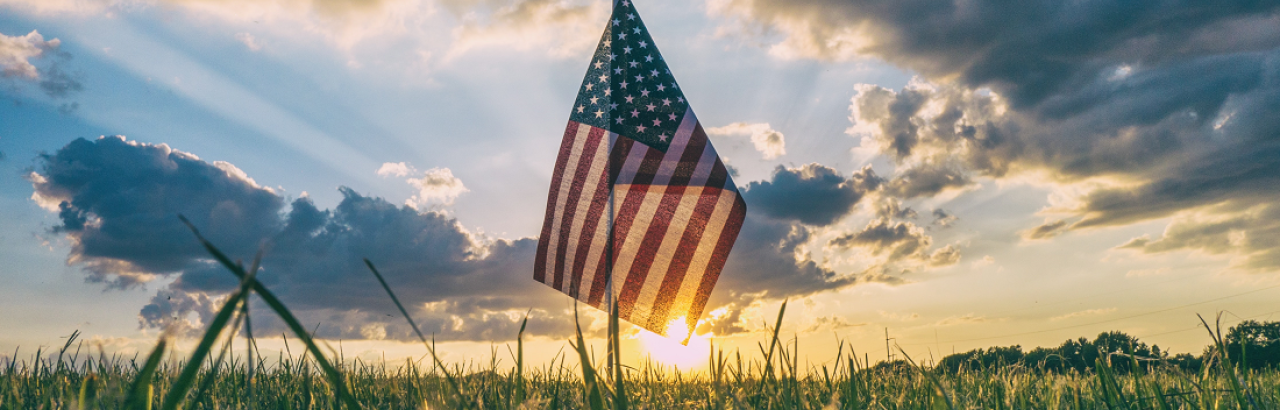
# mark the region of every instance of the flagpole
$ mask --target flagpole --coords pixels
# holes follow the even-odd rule
[[[608,380],[612,383],[614,379],[615,343],[617,343],[614,336],[618,329],[619,324],[615,318],[617,306],[614,297],[613,271],[614,231],[614,219],[615,215],[614,202],[614,185],[616,181],[613,171],[612,162],[615,134],[607,131],[605,135],[607,147],[606,166],[609,182],[608,186],[609,192],[607,208],[607,223],[608,241],[606,245],[606,261],[605,268],[607,287],[605,302],[608,313],[607,351],[606,370]],[[611,9],[611,14],[616,7],[619,0],[614,0]],[[610,95],[609,100],[613,100]]]

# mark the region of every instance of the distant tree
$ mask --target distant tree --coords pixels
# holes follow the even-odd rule
[[[1015,365],[1019,365],[1024,363],[1023,359],[1024,355],[1020,345],[1005,347],[993,347],[986,349],[977,349],[947,356],[940,360],[937,367],[952,373],[962,370],[986,370]]]
[[[1262,323],[1252,320],[1247,320],[1229,329],[1225,339],[1228,356],[1232,363],[1254,369],[1259,369],[1280,367],[1280,322],[1268,322]]]

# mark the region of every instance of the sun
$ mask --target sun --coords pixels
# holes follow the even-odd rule
[[[667,337],[648,331],[642,330],[638,335],[641,345],[652,359],[663,365],[670,366],[676,366],[683,370],[689,369],[706,363],[710,354],[709,335],[701,335],[695,334],[689,337],[689,330],[686,326],[686,318],[682,316],[670,321],[667,328]],[[680,343],[688,336],[689,341],[687,346]]]

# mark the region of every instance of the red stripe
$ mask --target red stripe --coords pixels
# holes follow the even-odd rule
[[[669,182],[658,207],[641,244],[637,255],[628,271],[627,280],[619,297],[619,316],[629,316],[634,308],[651,268],[668,230],[672,229],[671,224],[692,175],[692,170],[701,157],[707,142],[704,134],[699,140],[696,129],[680,155],[677,171],[683,164],[692,163],[687,172],[677,172]],[[676,249],[687,247],[682,241]],[[665,330],[665,323],[662,323],[660,329]],[[678,226],[674,229],[684,229],[684,226]],[[699,216],[695,213],[692,217]]]
[[[574,279],[571,284],[570,295],[579,298],[579,291],[583,277],[586,273],[585,266],[590,253],[600,220],[606,217],[608,202],[608,196],[611,186],[608,182],[608,169],[602,169],[598,184],[594,188],[594,194],[591,200],[591,205],[584,220],[583,227],[580,234],[578,250],[573,262],[572,270]],[[604,281],[604,269],[598,269],[594,272],[593,289],[596,281]],[[601,260],[605,259],[603,254]]]
[[[535,260],[534,279],[539,282],[546,283],[545,273],[549,237],[551,233],[559,190],[562,183],[563,174],[577,133],[579,123],[569,120],[562,140],[562,144],[556,162],[548,197],[548,203],[543,226],[539,239]]]
[[[702,281],[687,316],[687,324],[690,329],[694,328],[704,309],[711,293],[725,264],[729,253],[741,229],[745,215],[746,205],[741,196],[737,195],[732,210],[728,218],[703,276]]]
[[[646,193],[652,187],[648,185],[652,182],[654,173],[660,164],[664,153],[658,150],[651,149],[642,144],[635,144],[632,149],[640,149],[645,150],[645,156],[640,166],[635,179],[631,184],[631,189],[627,192],[622,204],[615,216],[614,233],[614,260],[610,263],[615,263],[619,253],[623,248],[630,229],[635,220]]]
[[[686,186],[680,185],[670,185],[666,188],[640,245],[636,256],[628,270],[629,274],[619,296],[619,315],[629,317],[634,307],[654,260],[683,196]]]
[[[722,190],[713,188],[704,188],[698,200],[689,223],[684,232],[671,264],[660,286],[649,322],[649,327],[659,327],[663,328],[667,325],[670,308],[675,301],[681,286],[685,280],[698,280],[704,273],[696,270],[689,272],[690,265],[717,203]],[[691,274],[695,277],[685,277]]]
[[[606,227],[612,230],[609,234],[614,243],[613,251],[601,258],[600,265],[597,270],[597,275],[593,281],[592,288],[588,298],[588,304],[595,306],[600,306],[608,286],[609,276],[612,272],[613,259],[617,257],[619,246],[617,242],[620,231],[625,235],[625,231],[618,230],[620,215],[614,215],[613,227]],[[632,149],[650,150],[646,154],[655,152],[642,144],[638,144],[632,139],[619,136],[611,154],[611,171],[609,189],[613,189],[621,170]],[[630,216],[634,218],[634,210]],[[619,201],[615,196],[614,201]],[[642,161],[642,167],[646,161]]]
[[[583,124],[581,127],[590,127],[578,160],[577,165],[564,206],[555,258],[554,279],[554,288],[560,290],[566,289],[563,282],[566,277],[571,275],[571,272],[565,272],[566,254],[570,238],[571,229],[575,220],[575,216],[579,201],[594,158],[594,152],[602,139],[603,130]]]

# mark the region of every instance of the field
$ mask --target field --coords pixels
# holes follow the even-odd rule
[[[779,333],[787,304],[783,303],[771,336],[760,342],[759,352],[713,350],[707,359],[709,371],[677,373],[649,364],[610,367],[595,359],[581,332],[558,359],[538,369],[524,366],[523,328],[512,353],[515,368],[442,363],[435,354],[433,344],[418,331],[430,361],[394,364],[339,360],[322,350],[286,307],[255,278],[258,262],[247,268],[230,260],[213,245],[203,242],[213,257],[241,279],[240,289],[229,296],[187,360],[169,360],[172,338],[164,335],[145,358],[85,354],[74,333],[57,353],[39,351],[25,361],[16,358],[0,365],[0,409],[231,409],[324,408],[409,409],[442,408],[481,409],[656,409],[660,408],[741,409],[1280,409],[1280,370],[1273,366],[1251,367],[1232,355],[1234,343],[1221,330],[1204,322],[1211,344],[1193,368],[1165,358],[1139,355],[1132,342],[1123,351],[1098,349],[1087,363],[1050,366],[1050,357],[1035,362],[997,363],[965,359],[952,366],[921,365],[909,359],[873,365],[842,343],[832,363],[801,369],[799,348],[780,342]],[[270,358],[228,355],[236,331],[247,313],[247,296],[258,295],[289,327],[306,350]],[[414,323],[373,264],[365,261],[410,324]],[[609,332],[618,337],[617,312],[610,316]],[[614,361],[621,357],[617,344],[608,354]]]

